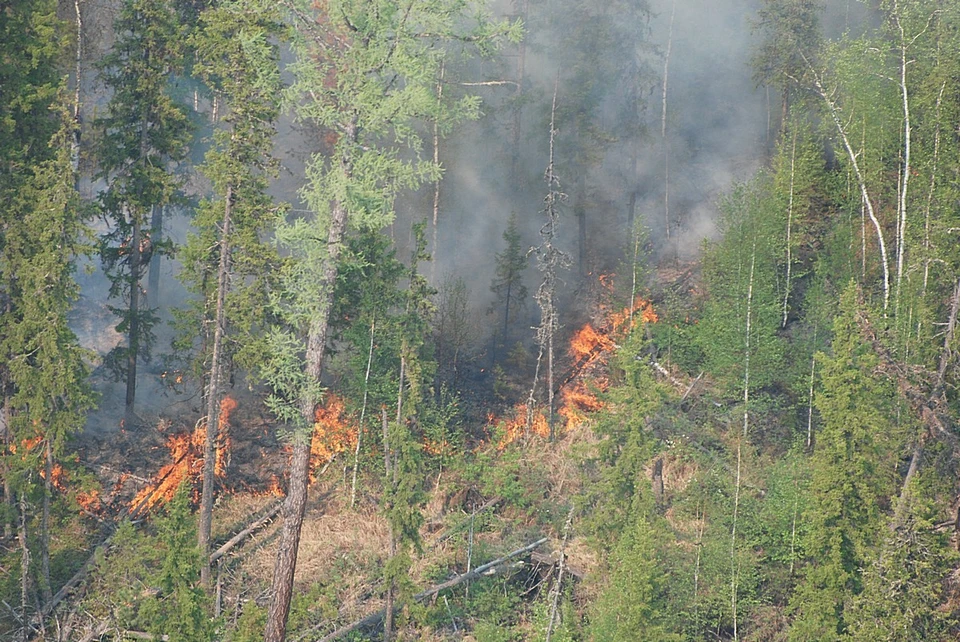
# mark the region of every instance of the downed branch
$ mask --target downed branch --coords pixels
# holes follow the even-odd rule
[[[413,596],[414,602],[420,602],[439,593],[444,590],[452,588],[465,582],[496,574],[509,560],[529,552],[547,542],[549,538],[543,538],[478,567],[471,571],[457,576],[447,581],[432,587]],[[355,631],[372,627],[379,625],[385,617],[386,610],[382,609],[350,624],[340,628],[320,638],[319,642],[331,642]],[[397,604],[393,609],[398,610],[403,604]]]
[[[210,564],[214,563],[225,555],[236,546],[265,526],[282,510],[283,500],[277,502],[261,517],[235,535],[214,552],[210,556]]]

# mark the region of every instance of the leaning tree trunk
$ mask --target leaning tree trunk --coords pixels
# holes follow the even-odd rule
[[[315,419],[315,399],[309,390],[305,390],[300,401],[300,414],[303,427],[294,433],[289,471],[289,485],[283,511],[284,517],[280,537],[272,587],[273,597],[269,607],[265,632],[265,642],[283,642],[286,631],[302,524],[306,506],[312,429]],[[338,201],[333,203],[327,241],[327,255],[323,260],[321,281],[317,284],[319,302],[318,311],[310,323],[305,358],[305,374],[309,382],[319,381],[322,370],[324,351],[329,328],[329,316],[332,305],[342,241],[345,233],[348,215],[346,203]],[[346,177],[351,174],[351,158],[343,157],[340,162],[340,170]],[[348,127],[348,135],[355,143],[357,135],[356,122]]]
[[[198,541],[203,561],[201,569],[201,583],[208,588],[211,580],[209,554],[211,533],[215,469],[216,465],[215,448],[217,436],[219,431],[220,397],[219,387],[222,374],[223,346],[225,327],[225,301],[229,285],[230,257],[230,234],[233,186],[228,184],[224,201],[224,211],[222,223],[214,321],[214,334],[206,404],[206,427],[203,462],[201,500],[199,516]]]

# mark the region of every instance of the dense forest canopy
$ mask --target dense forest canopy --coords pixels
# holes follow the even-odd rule
[[[25,0],[0,6],[0,434],[0,638],[21,641],[165,640],[171,642],[334,640],[609,641],[946,641],[960,636],[960,448],[957,340],[960,290],[960,5],[940,0],[106,0]]]

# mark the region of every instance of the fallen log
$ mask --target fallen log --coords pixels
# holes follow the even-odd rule
[[[459,585],[465,582],[496,574],[500,568],[513,558],[529,552],[547,542],[549,538],[543,538],[478,567],[471,571],[434,586],[413,596],[414,602],[420,602],[441,592]],[[320,638],[317,642],[332,642],[355,631],[373,627],[379,625],[386,615],[386,609],[382,609],[354,622],[338,629]],[[312,630],[300,638],[301,640],[309,636]],[[394,609],[399,610],[403,604],[397,604]]]
[[[214,563],[225,555],[236,546],[265,526],[279,513],[282,508],[283,502],[279,500],[268,512],[231,538],[214,552],[210,556],[210,562]]]

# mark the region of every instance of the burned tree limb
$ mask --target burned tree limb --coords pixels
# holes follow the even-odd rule
[[[232,549],[262,528],[269,524],[282,508],[283,502],[278,500],[263,516],[256,520],[247,527],[235,535],[214,552],[210,555],[209,562],[212,564],[224,556]]]
[[[543,538],[478,567],[468,573],[461,574],[447,581],[432,587],[413,596],[413,601],[421,602],[443,591],[454,587],[466,582],[494,575],[505,566],[512,559],[529,552],[547,542],[549,538]],[[318,642],[333,642],[353,632],[378,626],[384,619],[386,614],[386,609],[382,609],[334,631],[321,638]],[[403,604],[398,604],[393,607],[397,611]]]

